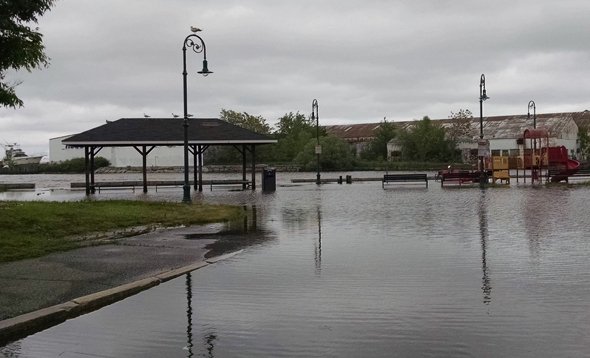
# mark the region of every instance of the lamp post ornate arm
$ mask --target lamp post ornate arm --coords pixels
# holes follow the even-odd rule
[[[532,99],[530,102],[529,100],[528,106],[527,119],[530,120],[530,110],[533,109],[533,128],[536,129],[536,105],[534,101]]]
[[[315,151],[316,152],[317,160],[317,167],[316,184],[321,184],[320,165],[320,160],[321,148],[319,138],[319,108],[317,99],[312,100],[312,112],[311,117],[313,122],[314,118],[316,122],[316,135],[317,143]]]
[[[182,50],[183,54],[183,70],[182,74],[183,78],[183,120],[184,136],[183,140],[184,144],[184,173],[183,196],[183,202],[191,203],[189,178],[188,135],[188,122],[187,85],[186,52],[188,47],[196,53],[203,53],[203,70],[196,72],[205,76],[213,72],[208,70],[206,54],[206,47],[202,38],[195,33],[192,33],[184,39]],[[191,31],[195,32],[200,31],[200,29],[191,27]]]

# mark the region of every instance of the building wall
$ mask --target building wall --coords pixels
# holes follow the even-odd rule
[[[132,147],[105,147],[96,155],[108,159],[112,167],[138,167],[142,166],[142,156]],[[180,146],[176,147],[156,147],[147,155],[147,166],[183,166],[183,147]],[[51,162],[60,162],[77,158],[84,158],[84,148],[67,148],[61,141],[71,136],[65,136],[50,139],[49,148],[49,158]],[[188,165],[192,167],[192,155]]]

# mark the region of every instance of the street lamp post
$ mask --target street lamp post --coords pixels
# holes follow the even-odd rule
[[[321,184],[320,166],[320,162],[321,148],[319,138],[319,121],[318,102],[315,98],[312,102],[312,112],[311,117],[313,122],[314,118],[316,122],[316,134],[317,144],[315,150],[315,151],[317,158],[317,168],[316,183],[317,185]]]
[[[534,101],[532,99],[528,104],[528,108],[527,119],[530,120],[530,113],[531,107],[533,110],[533,128],[536,129],[536,105]]]
[[[480,108],[480,142],[484,141],[483,140],[483,102],[489,98],[487,95],[485,85],[485,76],[483,73],[480,78],[480,94],[479,98]],[[484,156],[480,154],[480,187],[484,187],[487,182],[487,174],[485,170],[484,163]]]
[[[198,73],[206,76],[212,72],[208,70],[206,55],[206,47],[204,42],[201,37],[196,34],[201,29],[191,27],[192,34],[188,35],[184,40],[182,49],[183,53],[183,95],[184,115],[183,119],[184,137],[184,173],[183,196],[183,202],[187,203],[191,202],[189,178],[188,133],[188,120],[187,97],[187,81],[186,58],[186,53],[187,47],[192,49],[196,53],[203,53],[204,57],[202,70],[197,72]]]

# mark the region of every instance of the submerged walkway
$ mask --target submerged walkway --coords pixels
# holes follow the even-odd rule
[[[43,257],[0,264],[0,346],[14,340],[81,314],[88,312],[222,259],[222,256],[207,258],[211,245],[217,241],[221,229],[219,225],[204,226],[172,229],[164,229],[132,237],[119,239],[113,244],[89,247],[51,254]],[[198,234],[200,239],[187,240],[186,235],[193,235]]]

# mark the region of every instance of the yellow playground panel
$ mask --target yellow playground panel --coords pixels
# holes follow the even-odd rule
[[[509,157],[505,156],[492,156],[492,180],[495,185],[497,180],[500,180],[500,183],[510,184],[509,161]]]

